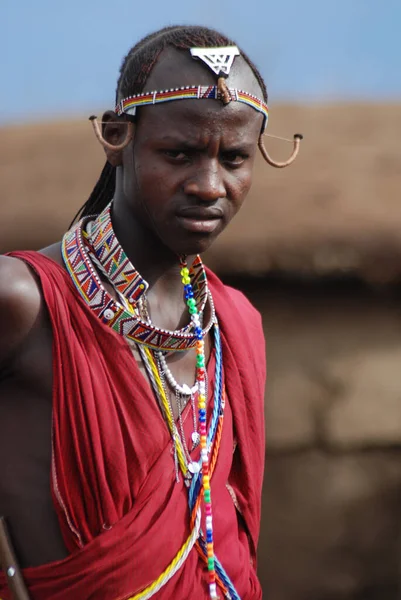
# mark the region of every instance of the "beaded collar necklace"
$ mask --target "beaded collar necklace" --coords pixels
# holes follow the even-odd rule
[[[157,327],[141,318],[137,311],[133,312],[127,310],[119,301],[115,300],[104,287],[94,267],[93,263],[105,270],[103,256],[110,257],[107,248],[103,254],[99,245],[97,253],[101,256],[102,262],[97,258],[96,253],[89,244],[88,235],[83,235],[91,218],[84,218],[65,234],[62,241],[62,254],[65,265],[78,291],[87,304],[101,321],[115,331],[129,340],[163,352],[174,351],[183,351],[196,346],[197,338],[191,322],[187,327],[177,331],[171,331]],[[117,260],[117,267],[113,261],[110,265],[115,283],[129,293],[131,298],[139,299],[147,288],[147,284],[134,269],[125,280]],[[213,304],[207,288],[206,276],[201,259],[197,257],[192,265],[193,278],[197,281],[198,297],[204,306],[209,299],[211,316],[203,331],[203,335],[207,335],[213,323],[215,317]],[[124,263],[126,257],[125,253],[120,253],[120,261]],[[118,254],[118,248],[114,247],[112,254],[115,258]]]
[[[123,296],[135,308],[139,299],[144,299],[144,295],[148,289],[148,284],[141,276],[130,261],[119,242],[113,228],[111,217],[112,201],[94,221],[90,221],[82,232],[90,257],[119,294]],[[207,300],[207,277],[201,260],[198,255],[191,268],[191,280],[195,298],[200,314],[204,311]]]

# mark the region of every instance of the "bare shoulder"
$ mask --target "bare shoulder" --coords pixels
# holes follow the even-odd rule
[[[22,261],[12,257],[0,256],[0,363],[15,351],[35,325],[39,315],[42,303],[42,295],[36,278],[28,266]]]

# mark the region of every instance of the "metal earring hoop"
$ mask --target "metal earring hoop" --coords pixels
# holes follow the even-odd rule
[[[276,168],[284,168],[288,166],[293,163],[298,154],[300,146],[300,143],[303,138],[302,134],[294,134],[293,147],[293,151],[291,155],[287,161],[279,162],[273,160],[269,155],[264,145],[262,133],[259,138],[258,145],[261,152],[264,158],[268,164]]]
[[[115,145],[110,143],[105,140],[100,129],[97,117],[93,115],[89,119],[92,124],[94,132],[98,140],[102,145],[103,147],[112,151],[120,151],[127,147],[133,138],[133,124],[130,122],[123,122],[128,128],[127,134],[125,139],[122,143]]]

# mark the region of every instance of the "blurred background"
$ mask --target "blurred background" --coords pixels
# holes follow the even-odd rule
[[[259,566],[266,597],[270,600],[393,600],[401,598],[401,172],[401,1],[341,0],[332,3],[315,0],[276,2],[257,0],[250,4],[236,0],[189,2],[106,3],[102,0],[52,2],[48,0],[9,2],[2,2],[0,117],[0,252],[21,248],[37,248],[58,240],[92,190],[104,162],[103,153],[92,133],[87,116],[113,107],[115,86],[121,60],[135,42],[149,32],[170,24],[201,24],[220,29],[237,40],[261,70],[270,92],[269,133],[289,137],[300,130],[305,137],[298,160],[287,170],[273,170],[260,160],[256,166],[255,182],[244,209],[205,260],[227,282],[244,290],[263,314],[267,344],[269,378],[266,399],[267,447]],[[288,156],[292,145],[271,138],[266,145],[277,160]]]

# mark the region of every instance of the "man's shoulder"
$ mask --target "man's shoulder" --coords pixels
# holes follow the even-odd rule
[[[29,305],[32,301],[37,302],[40,297],[40,293],[36,278],[31,270],[24,261],[12,256],[4,255],[0,255],[0,300],[2,308],[9,305],[13,306],[22,304]]]
[[[42,299],[39,285],[33,273],[23,261],[13,257],[0,255],[0,329],[1,333],[0,340],[0,362],[13,352],[24,339],[37,320],[40,311]]]

